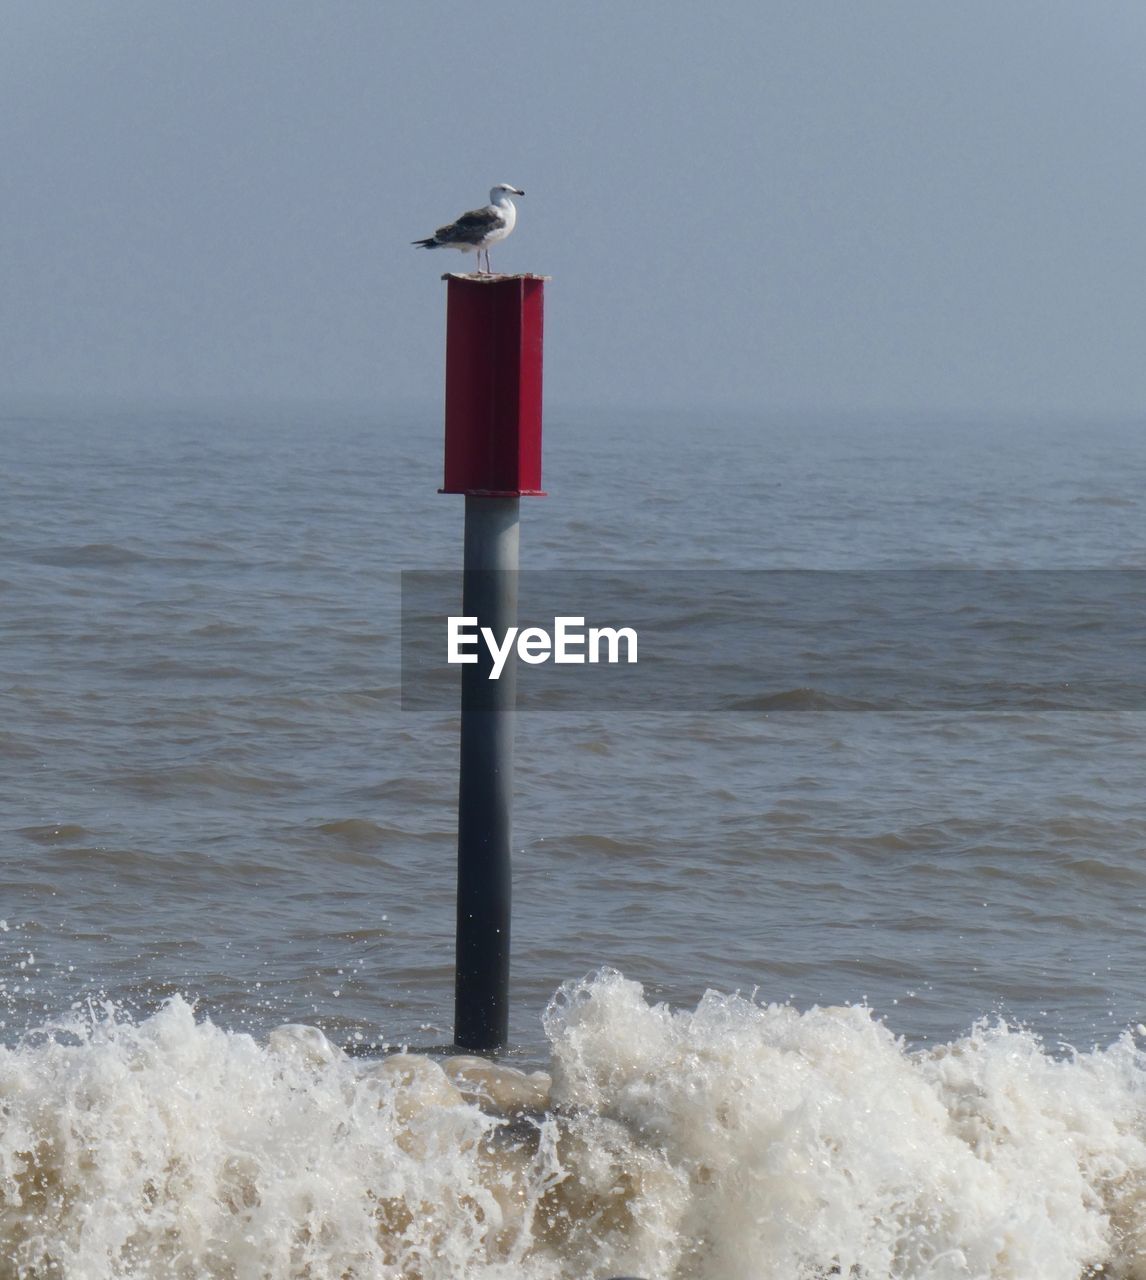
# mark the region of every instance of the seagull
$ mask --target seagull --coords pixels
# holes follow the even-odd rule
[[[491,274],[488,246],[507,237],[514,228],[516,220],[516,208],[509,195],[525,195],[523,191],[505,182],[493,187],[490,192],[490,203],[484,207],[466,212],[452,223],[438,228],[432,237],[412,242],[416,245],[429,249],[447,246],[465,252],[478,251],[478,274]],[[481,254],[485,251],[486,273],[481,271]]]

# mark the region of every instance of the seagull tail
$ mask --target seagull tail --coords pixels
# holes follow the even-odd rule
[[[433,238],[428,238],[411,242],[414,245],[429,249],[439,247],[438,242]]]

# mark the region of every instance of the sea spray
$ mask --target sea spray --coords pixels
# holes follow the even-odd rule
[[[1093,1053],[1050,1055],[1029,1032],[987,1023],[939,1049],[910,1053],[864,1007],[798,1009],[709,992],[694,1011],[650,1003],[639,985],[605,971],[560,989],[545,1017],[553,1078],[469,1059],[438,1062],[414,1053],[373,1061],[347,1057],[314,1027],[281,1027],[264,1042],[217,1028],[178,997],[138,1023],[106,1008],[40,1028],[0,1056],[0,1277],[64,1277],[68,1280],[585,1280],[625,1273],[667,1280],[796,1280],[847,1274],[890,1280],[1076,1280],[1088,1275],[1146,1280],[1145,1063],[1129,1036]]]
[[[306,1037],[286,1030],[265,1047],[194,1018],[191,1007],[178,997],[138,1026],[110,1016],[57,1029],[22,1048],[0,1053],[0,1094],[4,1115],[0,1149],[0,1262],[9,1276],[63,1276],[80,1280],[214,1276],[247,1280],[294,1277],[482,1275],[496,1204],[481,1167],[479,1147],[496,1123],[474,1106],[448,1104],[416,1082],[357,1068],[312,1028]]]
[[[688,1182],[688,1201],[677,1223],[685,1274],[734,1280],[836,1273],[924,1280],[982,1277],[994,1280],[1076,1280],[1094,1267],[1122,1277],[1146,1277],[1142,1214],[1146,1152],[1143,1130],[1144,1060],[1127,1037],[1105,1051],[1055,1060],[1027,1032],[982,1024],[967,1038],[933,1052],[911,1054],[863,1007],[797,1009],[708,992],[693,1013],[648,1004],[639,985],[608,972],[563,988],[546,1017],[554,1052],[553,1104],[617,1120],[632,1136],[633,1145],[657,1149]]]

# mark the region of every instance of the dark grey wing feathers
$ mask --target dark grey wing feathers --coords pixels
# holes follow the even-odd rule
[[[504,223],[503,215],[493,206],[464,213],[454,222],[436,230],[434,239],[440,243],[468,243],[477,244],[491,231],[495,230]]]

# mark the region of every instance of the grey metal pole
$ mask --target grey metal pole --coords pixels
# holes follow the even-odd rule
[[[503,1047],[508,1041],[511,879],[511,838],[515,680],[514,658],[508,660],[498,680],[489,679],[493,661],[485,644],[478,644],[479,662],[462,666],[455,1003],[455,1044],[469,1050],[490,1051]],[[500,643],[517,621],[517,575],[519,548],[519,499],[465,495],[463,614],[477,619],[478,627],[489,627]]]

